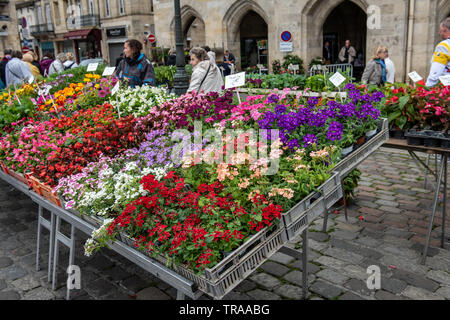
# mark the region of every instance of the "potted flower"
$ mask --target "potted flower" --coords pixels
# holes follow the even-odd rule
[[[369,140],[376,135],[378,130],[378,126],[376,122],[372,117],[368,117],[368,118],[364,125],[365,129],[365,134],[367,142]]]
[[[356,142],[356,140],[352,132],[348,131],[345,131],[347,132],[343,134],[341,141],[342,149],[341,153],[342,155],[342,159],[343,159],[349,155],[354,149],[354,145]]]

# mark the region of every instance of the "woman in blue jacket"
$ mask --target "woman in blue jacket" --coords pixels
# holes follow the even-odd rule
[[[137,40],[131,39],[133,40],[127,40],[124,45],[124,52],[125,58],[120,62],[118,67],[115,73],[117,77],[121,80],[126,79],[131,87],[133,88],[137,86],[150,85],[154,86],[156,84],[153,66],[151,63],[143,53],[141,53],[143,47],[141,43]]]

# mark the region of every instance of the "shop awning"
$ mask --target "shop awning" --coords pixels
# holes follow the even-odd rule
[[[94,29],[87,29],[83,30],[77,30],[69,32],[66,34],[64,36],[65,39],[73,40],[82,39],[86,39],[88,36],[93,30]]]

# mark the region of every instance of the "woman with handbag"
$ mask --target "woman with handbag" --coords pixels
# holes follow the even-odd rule
[[[192,92],[192,91],[208,93],[211,92],[220,92],[224,83],[222,78],[221,73],[217,66],[211,62],[210,58],[205,50],[199,47],[195,47],[190,52],[190,63],[193,67],[193,71],[189,88],[187,92]]]

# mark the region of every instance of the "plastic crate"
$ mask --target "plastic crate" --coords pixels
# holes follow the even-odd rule
[[[286,233],[283,227],[276,227],[275,230],[264,229],[223,259],[220,263],[213,268],[204,270],[203,274],[197,275],[191,270],[183,266],[169,266],[177,273],[196,284],[201,291],[216,299],[220,299],[235,288],[240,283],[266,261],[269,257],[275,253],[287,242]],[[127,245],[134,248],[135,240],[124,234],[120,234],[121,241]],[[144,252],[147,255],[163,264],[167,264],[167,260],[164,256],[154,257]]]
[[[378,149],[389,139],[388,120],[386,119],[381,119],[378,124],[379,133],[373,137],[367,142],[349,155],[341,161],[333,168],[332,172],[339,172],[341,178],[346,177],[349,173]]]
[[[31,187],[31,186],[27,178],[27,177],[20,173],[17,173],[9,169],[6,170],[8,170],[8,174],[17,180],[21,182],[29,187]]]
[[[342,192],[341,180],[339,174],[340,173],[335,172],[331,177],[320,186],[318,187],[319,193],[313,193],[308,196],[283,215],[284,226],[288,228],[302,218],[304,214],[306,214],[308,210],[322,210],[322,207],[326,207],[330,204],[325,203],[325,199],[329,199],[329,202],[332,202],[332,199],[336,197],[336,192],[338,193],[340,192],[335,190],[341,190],[341,194]],[[323,202],[319,207],[318,204],[319,200]],[[319,215],[324,212],[323,210]],[[340,199],[338,198],[336,202]]]
[[[27,179],[30,184],[30,185],[35,192],[43,197],[49,201],[59,206],[60,207],[62,207],[61,202],[58,195],[57,194],[53,192],[53,190],[50,186],[46,185],[32,175],[27,175]]]
[[[9,175],[9,170],[4,164],[1,160],[0,162],[0,166],[3,172]]]

